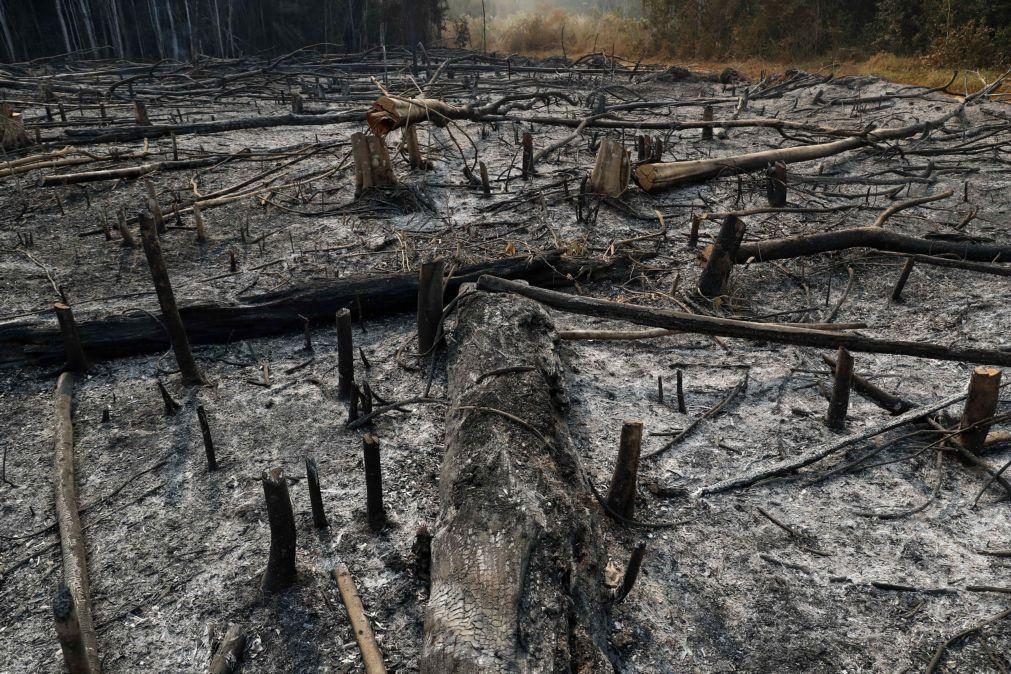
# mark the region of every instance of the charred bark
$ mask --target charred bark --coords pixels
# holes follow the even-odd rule
[[[592,515],[593,502],[563,419],[564,395],[561,365],[554,348],[557,335],[545,310],[527,299],[474,292],[462,298],[447,374],[452,407],[448,413],[446,448],[440,479],[441,514],[432,543],[431,597],[426,611],[421,672],[430,674],[447,672],[608,671],[601,543]],[[484,373],[525,364],[532,369],[482,377]]]
[[[248,298],[243,304],[207,303],[180,307],[179,312],[191,344],[210,344],[303,330],[303,316],[316,323],[332,323],[338,309],[362,306],[370,318],[413,310],[417,304],[418,274],[392,274],[343,279],[317,284],[300,286]],[[629,260],[620,258],[598,261],[564,257],[556,251],[534,259],[522,256],[462,267],[446,283],[447,301],[454,296],[463,282],[474,281],[483,274],[526,280],[532,284],[551,287],[569,285],[575,280],[597,279],[626,272]],[[169,345],[164,329],[155,317],[139,313],[126,316],[116,314],[96,315],[83,319],[83,311],[77,316],[80,340],[91,358],[119,357],[164,351]],[[62,335],[50,319],[0,324],[0,362],[27,359],[54,362],[64,356]]]

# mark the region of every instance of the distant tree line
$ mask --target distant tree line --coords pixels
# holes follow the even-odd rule
[[[667,43],[669,50],[679,55],[713,58],[754,56],[775,59],[825,55],[850,50],[864,54],[869,50],[886,51],[901,55],[927,56],[950,65],[977,66],[1007,64],[1011,59],[1011,0],[643,0],[645,14],[656,39]]]
[[[197,54],[225,57],[256,53],[277,54],[315,44],[328,51],[360,51],[383,43],[403,45],[429,44],[440,38],[446,0],[0,0],[0,60],[19,61],[70,53],[90,52],[104,56],[146,60],[174,59],[187,60]]]

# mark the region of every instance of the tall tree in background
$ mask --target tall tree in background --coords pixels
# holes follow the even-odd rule
[[[245,53],[281,54],[307,45],[328,45],[322,49],[363,50],[379,44],[381,23],[385,25],[387,43],[415,46],[418,42],[430,44],[440,37],[446,7],[445,0],[36,0],[32,2],[0,0],[0,58],[12,60],[36,58],[78,52],[125,58],[187,60],[198,54],[230,58]]]

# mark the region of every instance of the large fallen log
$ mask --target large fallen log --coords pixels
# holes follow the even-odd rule
[[[425,614],[424,643],[420,669],[423,674],[506,672],[599,672],[612,670],[608,655],[601,541],[592,516],[594,504],[562,416],[562,367],[554,348],[557,336],[546,312],[537,304],[521,298],[473,292],[462,297],[448,368],[448,386],[452,404],[447,417],[446,450],[439,479],[441,511],[432,543],[431,593]]]
[[[86,674],[100,674],[101,669],[96,636],[92,615],[85,545],[79,512],[79,504],[75,481],[73,429],[71,412],[75,375],[65,372],[59,378],[55,392],[55,430],[54,434],[55,460],[55,507],[62,551],[63,581],[73,598],[79,628],[80,642],[83,646],[87,667]]]
[[[64,142],[75,144],[119,143],[174,135],[178,136],[190,134],[208,135],[239,130],[288,126],[312,126],[361,121],[365,119],[365,111],[346,111],[334,113],[317,115],[301,115],[291,114],[275,116],[252,117],[187,124],[169,125],[135,126],[116,129],[105,128],[86,128],[68,129],[64,131]]]
[[[117,179],[136,179],[157,172],[207,167],[221,164],[245,154],[250,154],[250,150],[245,150],[229,157],[217,156],[205,158],[151,162],[128,167],[106,169],[75,173],[50,175],[42,177],[37,184],[41,187],[47,187]]]
[[[221,343],[243,339],[304,331],[304,317],[315,323],[331,323],[339,309],[351,308],[353,312],[363,311],[367,318],[416,309],[418,276],[410,273],[348,278],[295,287],[251,297],[240,303],[203,303],[180,307],[180,314],[191,344]],[[618,275],[628,270],[630,260],[618,257],[601,260],[569,258],[554,250],[536,258],[520,256],[462,267],[445,283],[450,297],[454,295],[462,283],[475,280],[483,274],[523,279],[535,285],[550,286],[570,285],[575,279],[592,279]],[[112,358],[165,351],[170,344],[158,316],[140,312],[126,315],[99,312],[77,312],[80,339],[91,358]],[[35,320],[0,324],[0,362],[26,359],[53,363],[63,356],[63,341],[55,320]]]
[[[899,140],[936,129],[961,112],[970,99],[967,100],[949,112],[935,119],[901,127],[876,130],[869,130],[863,135],[825,143],[813,144],[781,149],[769,150],[722,158],[665,163],[641,164],[635,170],[633,176],[637,184],[646,192],[655,192],[686,184],[707,180],[717,176],[754,171],[779,162],[788,164],[807,161],[830,156],[868,145],[890,140]]]
[[[603,318],[623,320],[646,326],[712,335],[834,349],[841,346],[851,351],[905,355],[934,359],[997,365],[1011,365],[1011,351],[950,346],[925,342],[878,339],[850,333],[836,333],[770,323],[761,323],[686,313],[565,294],[560,292],[527,286],[513,281],[483,275],[478,280],[478,288],[492,292],[511,292],[533,299],[560,310]]]
[[[861,247],[899,253],[927,255],[953,255],[963,260],[978,262],[1011,262],[1011,245],[982,244],[935,239],[925,239],[902,234],[877,227],[860,227],[856,228],[746,243],[739,247],[736,258],[739,264],[747,261],[764,262]]]

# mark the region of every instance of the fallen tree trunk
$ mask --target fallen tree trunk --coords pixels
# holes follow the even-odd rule
[[[1000,365],[1011,365],[1011,351],[951,347],[939,344],[870,338],[855,334],[829,332],[789,326],[729,319],[657,309],[649,307],[570,295],[564,293],[527,286],[516,282],[483,275],[478,281],[478,289],[494,292],[511,292],[533,299],[560,310],[603,318],[622,320],[648,326],[717,336],[734,337],[831,349],[836,349],[841,346],[851,351],[905,355],[934,359]]]
[[[427,121],[443,128],[450,120],[467,118],[473,115],[472,108],[453,105],[437,99],[423,98],[407,98],[388,96],[382,96],[374,102],[372,108],[366,115],[367,124],[374,134],[381,138],[395,129]]]
[[[80,641],[83,645],[88,666],[87,674],[99,674],[101,670],[95,629],[93,624],[85,545],[80,519],[77,493],[75,481],[73,427],[71,410],[75,377],[70,373],[64,373],[59,378],[55,392],[55,507],[62,551],[63,581],[73,598],[80,634]]]
[[[1011,262],[1011,245],[981,244],[948,241],[939,239],[925,239],[902,234],[876,227],[861,227],[850,229],[796,236],[742,244],[738,250],[736,259],[739,264],[747,261],[764,262],[837,251],[858,247],[863,247],[898,253],[928,255],[953,255],[963,260],[978,262]]]
[[[763,151],[722,158],[666,163],[644,164],[637,167],[633,175],[636,182],[645,192],[656,192],[680,185],[703,181],[721,175],[754,171],[779,162],[786,164],[808,161],[833,155],[886,140],[899,140],[935,129],[962,111],[966,103],[962,103],[950,112],[936,119],[902,127],[869,131],[865,134],[836,141],[781,149]]]
[[[418,274],[393,274],[343,279],[291,288],[248,298],[242,304],[210,303],[182,306],[179,310],[191,344],[222,343],[242,339],[302,331],[304,326],[303,316],[315,324],[333,322],[337,310],[344,308],[365,312],[367,318],[416,309]],[[628,269],[629,259],[616,257],[600,261],[565,257],[557,250],[536,258],[520,256],[462,267],[446,283],[451,298],[463,282],[475,281],[482,274],[524,279],[535,285],[552,286],[570,285],[576,279],[584,280],[619,275]],[[146,313],[126,315],[101,315],[87,317],[82,312],[77,315],[79,333],[82,344],[92,358],[111,358],[163,351],[169,346],[165,331],[157,317]],[[0,362],[26,359],[53,362],[64,355],[62,337],[54,320],[35,320],[0,324]]]
[[[317,115],[299,115],[291,114],[275,116],[253,117],[188,124],[170,125],[137,126],[118,129],[102,128],[88,128],[68,129],[64,131],[65,141],[75,144],[119,143],[168,136],[174,134],[178,136],[190,134],[206,135],[246,129],[266,128],[286,126],[313,126],[362,121],[365,119],[365,111],[347,111],[336,113]]]
[[[129,167],[108,169],[75,173],[44,176],[37,184],[41,187],[48,187],[116,179],[136,179],[159,171],[184,170],[213,166],[250,153],[246,150],[230,157],[214,157],[184,160],[152,162]]]
[[[557,336],[548,314],[537,304],[521,298],[472,292],[462,297],[448,368],[448,385],[452,406],[447,415],[446,450],[439,479],[441,511],[432,543],[431,594],[426,610],[420,671],[425,674],[496,672],[608,672],[602,545],[592,517],[593,502],[562,416],[562,368],[554,347]],[[516,372],[517,363],[529,366]],[[497,370],[503,374],[480,376]]]

